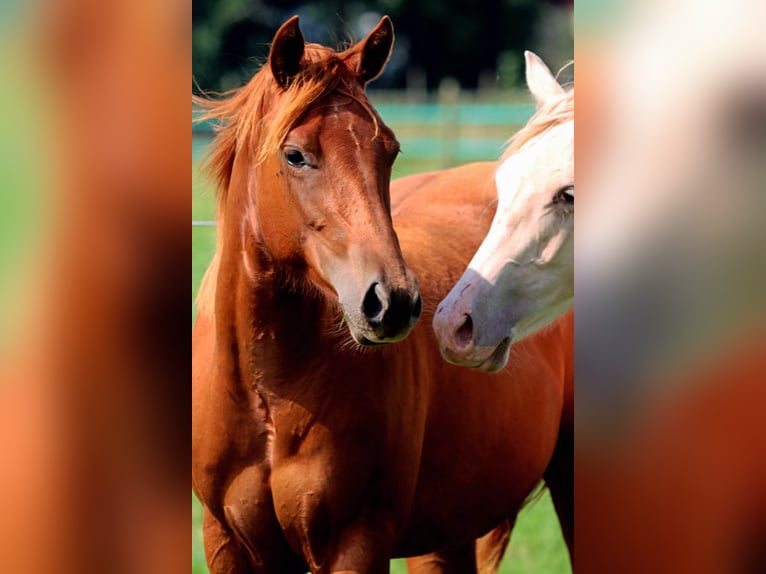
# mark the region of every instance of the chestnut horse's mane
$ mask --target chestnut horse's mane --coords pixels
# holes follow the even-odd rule
[[[264,65],[248,84],[223,94],[220,99],[193,96],[193,102],[202,112],[195,117],[194,122],[216,121],[216,133],[210,152],[202,165],[205,175],[215,178],[217,190],[217,241],[215,255],[202,280],[197,296],[198,312],[207,316],[212,316],[215,293],[215,286],[223,240],[225,219],[224,215],[235,156],[249,143],[254,163],[262,162],[270,153],[279,148],[290,130],[314,102],[332,93],[339,93],[355,100],[369,113],[378,131],[378,117],[372,108],[349,60],[353,52],[338,53],[331,49],[317,44],[306,44],[301,69],[285,91],[279,107],[267,106],[267,97],[271,91],[279,89],[268,65]]]
[[[508,141],[507,147],[499,160],[498,165],[515,153],[528,142],[555,126],[567,121],[574,119],[574,88],[566,91],[562,97],[541,107],[537,110],[524,127],[514,134]]]

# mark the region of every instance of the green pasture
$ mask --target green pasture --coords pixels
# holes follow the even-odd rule
[[[567,552],[550,498],[546,490],[544,495],[524,509],[520,515],[513,533],[510,546],[503,561],[500,571],[504,574],[514,573],[557,574],[571,572]],[[192,293],[194,297],[201,278],[213,253],[215,244],[215,227],[192,227]],[[208,190],[206,185],[196,174],[196,168],[193,168],[194,180],[192,195],[192,220],[213,220],[215,214],[213,193]],[[201,521],[203,509],[192,493],[192,574],[202,574],[207,572],[202,544]],[[441,167],[432,161],[420,161],[401,155],[394,167],[394,178]],[[406,572],[404,560],[393,560],[391,564],[391,574],[398,574]],[[194,319],[195,309],[193,304],[192,313]]]

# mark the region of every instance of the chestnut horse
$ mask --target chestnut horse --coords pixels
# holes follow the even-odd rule
[[[370,106],[363,88],[383,70],[393,44],[393,28],[386,16],[366,38],[342,53],[305,43],[295,17],[283,25],[274,38],[268,63],[246,86],[222,101],[206,102],[209,117],[223,121],[210,162],[219,179],[217,252],[200,289],[198,317],[193,329],[192,485],[204,508],[204,538],[207,559],[211,572],[388,572],[390,557],[436,553],[412,564],[419,572],[476,571],[475,539],[514,517],[543,476],[556,444],[565,382],[573,377],[572,324],[569,318],[513,347],[508,368],[494,376],[444,363],[430,325],[435,307],[456,280],[489,228],[494,207],[493,163],[475,164],[448,171],[405,178],[389,189],[390,170],[398,149],[396,139]]]

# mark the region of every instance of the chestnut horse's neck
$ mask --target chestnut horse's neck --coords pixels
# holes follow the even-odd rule
[[[323,350],[344,340],[339,307],[330,297],[312,285],[301,266],[273,258],[259,237],[257,222],[245,214],[249,212],[245,203],[250,200],[245,189],[230,189],[225,208],[220,212],[219,248],[214,311],[218,359],[226,363],[227,383],[250,389],[262,379],[264,373],[270,373],[270,383],[279,384],[278,378],[286,380],[300,378],[298,371],[312,368],[312,364],[326,356]],[[231,186],[245,184],[247,175],[234,173]]]

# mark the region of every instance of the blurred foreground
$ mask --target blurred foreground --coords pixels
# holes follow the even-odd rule
[[[3,129],[0,141],[2,244],[0,267],[3,319],[0,334],[0,506],[0,552],[5,572],[173,572],[188,568],[188,363],[185,291],[188,278],[188,205],[190,33],[190,5],[181,2],[111,1],[107,7],[83,0],[60,0],[29,5],[5,5],[0,56],[5,88],[0,103]]]
[[[576,254],[576,424],[577,568],[582,572],[765,572],[766,474],[766,227],[762,222],[766,206],[766,41],[760,24],[766,20],[766,4],[742,1],[701,3],[676,0],[669,2],[594,3],[577,6],[578,120],[576,143],[579,187],[585,197],[579,214]]]

